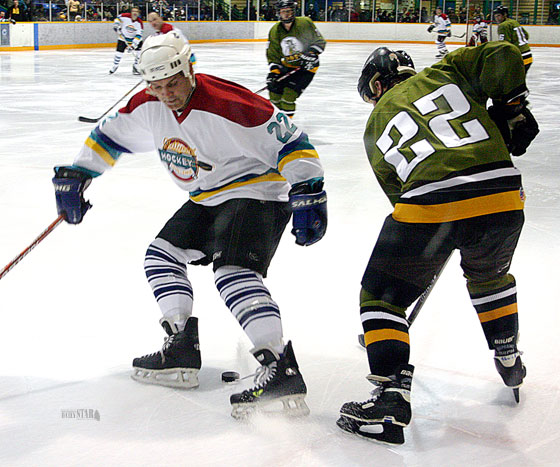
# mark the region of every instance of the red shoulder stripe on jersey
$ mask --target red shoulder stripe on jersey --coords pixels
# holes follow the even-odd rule
[[[180,123],[193,110],[198,110],[213,113],[245,127],[253,127],[261,125],[267,121],[273,115],[273,105],[266,99],[257,95],[239,84],[206,74],[196,74],[197,87],[186,110],[179,119]]]
[[[164,34],[169,32],[173,30],[174,29],[172,25],[168,23],[163,23],[161,28],[160,33]]]
[[[441,16],[443,19],[447,19],[448,18],[446,14],[444,13],[442,13]]]
[[[128,102],[125,106],[119,109],[119,113],[131,113],[137,108],[144,103],[154,101],[158,101],[157,98],[147,93],[147,89],[144,89],[133,96]]]
[[[125,17],[131,18],[131,14],[129,13],[123,13],[118,16]]]

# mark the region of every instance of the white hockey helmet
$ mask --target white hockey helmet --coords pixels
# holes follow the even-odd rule
[[[141,50],[140,58],[137,66],[144,80],[149,82],[164,79],[175,75],[182,72],[190,79],[191,83],[194,82],[194,77],[190,67],[190,60],[192,53],[189,42],[181,35],[175,31],[171,31],[165,34],[150,36],[145,41]]]

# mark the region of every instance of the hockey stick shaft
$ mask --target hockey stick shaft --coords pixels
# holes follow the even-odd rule
[[[36,239],[6,266],[2,270],[0,273],[0,280],[12,269],[34,248],[52,232],[64,219],[64,215],[62,214],[57,217],[57,219],[50,224]]]
[[[80,116],[78,118],[79,121],[89,123],[96,123],[100,120],[106,115],[116,106],[124,99],[136,89],[139,85],[143,83],[143,80],[139,82],[131,89],[117,101],[106,111],[100,116],[96,118],[91,118]]]
[[[409,328],[417,317],[420,312],[438,280],[449,261],[452,255],[451,253],[436,274],[433,277],[429,285],[420,296],[417,301],[413,309],[409,315],[407,319]],[[359,334],[358,339],[361,346],[365,348],[366,347],[364,334]]]
[[[287,73],[280,77],[277,81],[278,82],[282,81],[301,69],[301,67],[299,67]],[[255,90],[255,94],[259,94],[265,90],[266,90],[268,86],[264,86],[264,87],[256,91]]]
[[[449,261],[452,255],[451,253],[443,264],[439,270],[433,277],[429,285],[420,296],[417,301],[407,320],[410,327],[415,320],[420,312],[438,280]]]

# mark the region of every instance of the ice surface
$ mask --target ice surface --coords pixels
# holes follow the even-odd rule
[[[195,292],[195,314],[199,316],[203,364],[200,389],[183,391],[134,383],[129,377],[131,358],[157,350],[162,344],[159,312],[143,274],[143,256],[148,243],[187,197],[167,178],[154,153],[124,157],[114,170],[94,182],[87,193],[94,207],[80,226],[62,225],[0,282],[0,465],[190,465],[291,466],[559,465],[556,443],[560,437],[559,314],[557,268],[560,257],[560,145],[558,97],[560,93],[560,48],[533,48],[535,62],[529,73],[530,100],[542,131],[526,155],[515,161],[524,176],[527,220],[512,268],[518,283],[522,351],[529,372],[518,405],[499,379],[463,282],[457,255],[453,258],[411,330],[412,358],[416,371],[413,386],[413,423],[405,430],[406,445],[392,448],[347,436],[335,426],[338,410],[345,401],[367,399],[370,386],[364,378],[368,371],[365,353],[357,346],[359,282],[382,222],[391,208],[374,179],[362,145],[362,132],[371,108],[359,98],[355,86],[363,63],[376,44],[329,43],[319,73],[299,100],[295,122],[308,132],[324,163],[329,201],[329,230],[323,241],[309,248],[298,247],[286,231],[266,282],[282,311],[286,338],[291,339],[309,389],[310,416],[299,421],[259,418],[246,425],[230,418],[229,395],[240,387],[220,383],[220,371],[235,370],[244,375],[255,369],[249,343],[219,297],[210,268],[188,268]],[[132,57],[126,54],[116,75],[108,75],[114,51],[107,49],[0,53],[0,103],[0,268],[9,262],[56,217],[51,178],[54,164],[70,163],[93,125],[78,122],[77,116],[98,117],[138,81],[131,73]],[[262,88],[267,71],[264,43],[193,44],[199,62],[196,70],[236,81],[254,90]],[[435,45],[398,45],[410,52],[419,69],[434,62]],[[63,411],[98,410],[100,420],[62,418]]]

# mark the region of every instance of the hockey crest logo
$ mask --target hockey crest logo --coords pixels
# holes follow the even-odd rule
[[[282,50],[283,56],[288,57],[294,55],[299,55],[304,49],[303,45],[300,40],[295,37],[289,36],[283,39],[280,44]]]
[[[125,31],[129,34],[134,34],[136,33],[136,29],[134,25],[130,24],[129,24],[124,27]]]
[[[183,182],[188,182],[198,179],[198,174],[200,169],[207,171],[211,171],[213,167],[211,165],[198,161],[196,156],[195,149],[191,148],[187,143],[177,138],[166,138],[163,143],[163,147],[158,150],[161,160],[166,165],[173,176]]]

